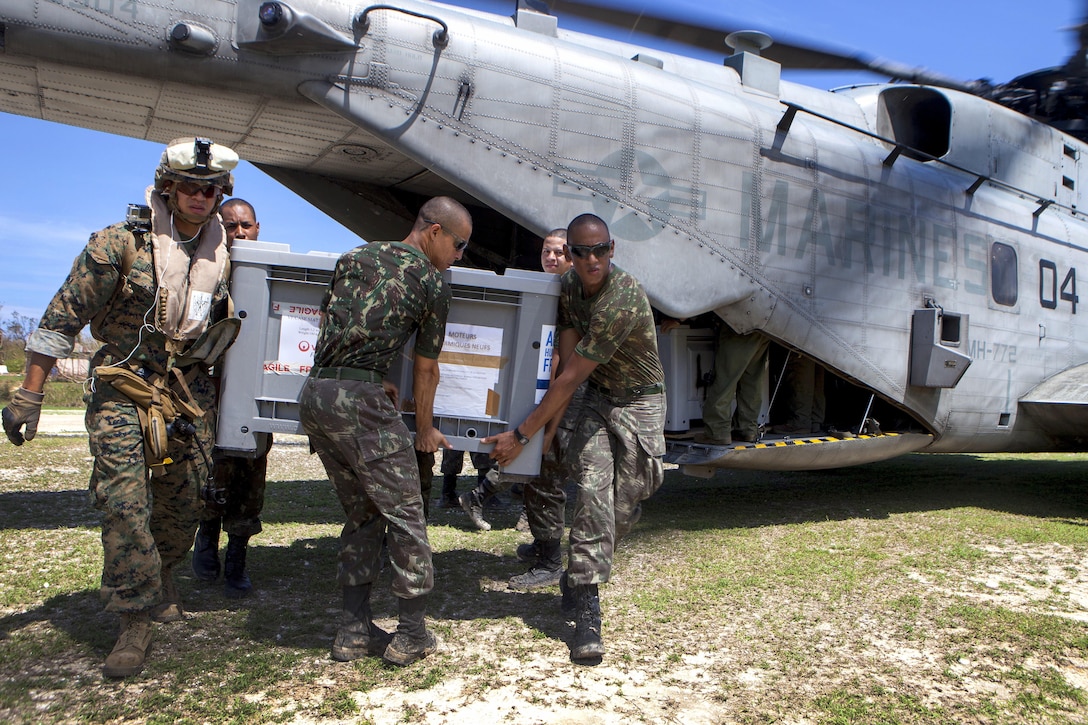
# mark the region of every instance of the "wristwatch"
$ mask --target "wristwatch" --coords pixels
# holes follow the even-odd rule
[[[524,435],[516,426],[513,432],[518,442],[522,446],[527,446],[530,441],[530,438]]]

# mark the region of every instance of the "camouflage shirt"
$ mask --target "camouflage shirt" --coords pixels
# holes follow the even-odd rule
[[[451,302],[451,293],[441,274],[422,251],[401,242],[391,243],[372,243],[355,249],[340,257],[322,304],[323,314],[315,356],[315,367],[346,367],[373,370],[385,376],[400,350],[418,329],[414,353],[437,360],[444,340],[446,321]]]
[[[584,297],[582,283],[573,268],[562,275],[557,326],[560,331],[572,328],[582,337],[575,349],[576,354],[599,364],[589,377],[590,382],[608,389],[617,390],[663,382],[664,376],[658,353],[656,328],[648,298],[635,278],[618,267],[613,266],[601,289],[589,299]]]
[[[157,293],[151,235],[135,235],[121,223],[92,234],[85,247],[75,260],[67,278],[48,306],[39,323],[40,340],[56,341],[58,337],[74,340],[89,322],[92,334],[97,340],[112,344],[97,354],[93,365],[117,361],[135,349],[129,361],[151,363],[154,368],[165,368],[168,357],[165,347],[165,338],[160,332],[140,331],[146,320],[154,321],[154,305]],[[224,274],[215,287],[210,322],[223,318],[227,311],[228,279]],[[125,250],[129,244],[136,250],[127,277],[121,280]],[[198,243],[178,244],[178,251],[192,255]],[[54,356],[52,349],[35,349]]]

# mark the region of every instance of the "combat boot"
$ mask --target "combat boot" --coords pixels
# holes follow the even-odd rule
[[[484,496],[481,492],[482,486],[463,493],[458,499],[462,508],[468,515],[471,521],[476,528],[483,531],[489,531],[492,527],[483,517],[483,506]]]
[[[350,661],[367,656],[382,656],[393,637],[389,633],[374,625],[369,601],[371,584],[343,587],[343,596],[344,602],[341,623],[332,646],[331,655],[334,660],[343,662]]]
[[[426,607],[426,595],[410,599],[399,599],[399,622],[397,630],[382,657],[390,663],[401,666],[406,666],[435,652],[437,648],[437,640],[434,634],[426,629],[424,618]]]
[[[161,602],[151,609],[151,617],[155,622],[166,623],[181,621],[184,619],[184,612],[181,600],[172,573],[172,567],[165,567],[160,571],[161,583]]]
[[[533,565],[539,561],[544,540],[534,539],[532,543],[526,544],[522,544],[517,547],[516,554],[519,561]]]
[[[575,596],[574,588],[569,584],[568,573],[563,571],[559,580],[559,584],[561,595],[561,611],[563,615],[569,618],[573,618],[577,610],[577,602]]]
[[[252,585],[246,569],[246,558],[248,542],[248,536],[229,534],[224,563],[224,595],[229,598],[242,598],[249,594]]]
[[[192,557],[192,568],[194,575],[199,581],[212,582],[216,581],[221,571],[221,567],[218,553],[221,524],[221,518],[214,519],[200,522],[194,541],[194,545]]]
[[[132,676],[142,671],[152,638],[152,625],[148,611],[121,614],[119,636],[111,652],[107,657],[103,665],[103,676],[117,678]]]
[[[594,664],[600,661],[605,652],[601,637],[601,615],[599,602],[598,587],[595,583],[588,585],[577,585],[573,588],[576,601],[575,635],[571,647],[571,661]]]
[[[563,573],[562,568],[561,539],[552,539],[540,542],[540,555],[538,559],[526,573],[512,577],[509,581],[509,587],[513,589],[526,590],[534,589],[558,584]]]

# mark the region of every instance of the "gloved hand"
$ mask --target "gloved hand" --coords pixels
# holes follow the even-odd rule
[[[231,346],[240,331],[241,319],[233,317],[224,319],[212,325],[198,338],[193,343],[177,361],[178,366],[184,366],[197,362],[202,362],[209,366],[215,364],[223,353]]]
[[[42,406],[44,399],[44,393],[36,393],[21,387],[12,395],[11,401],[0,413],[4,430],[9,440],[16,446],[22,445],[24,441],[32,440],[36,435]],[[25,424],[25,435],[19,429]]]

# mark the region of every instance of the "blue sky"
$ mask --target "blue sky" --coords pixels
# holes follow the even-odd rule
[[[0,113],[0,246],[4,261],[0,268],[0,319],[7,320],[13,312],[37,318],[41,314],[91,232],[121,220],[127,203],[141,201],[161,152],[161,145]],[[1037,0],[1031,3],[970,3],[953,0],[915,0],[889,12],[888,4],[855,0],[749,0],[726,12],[709,9],[719,3],[657,0],[651,5],[639,0],[609,0],[626,7],[666,7],[678,15],[696,19],[718,15],[765,32],[868,53],[965,79],[986,77],[1002,82],[1030,70],[1062,64],[1073,48],[1073,35],[1067,28],[1080,20],[1083,5],[1073,0]],[[342,251],[359,244],[359,238],[245,162],[236,171],[236,192],[256,205],[264,240],[288,242],[294,251]],[[826,88],[876,77],[787,72],[786,79]],[[471,0],[472,5],[505,14],[514,3]],[[586,29],[560,18],[561,27]],[[629,35],[610,31],[616,38]]]

